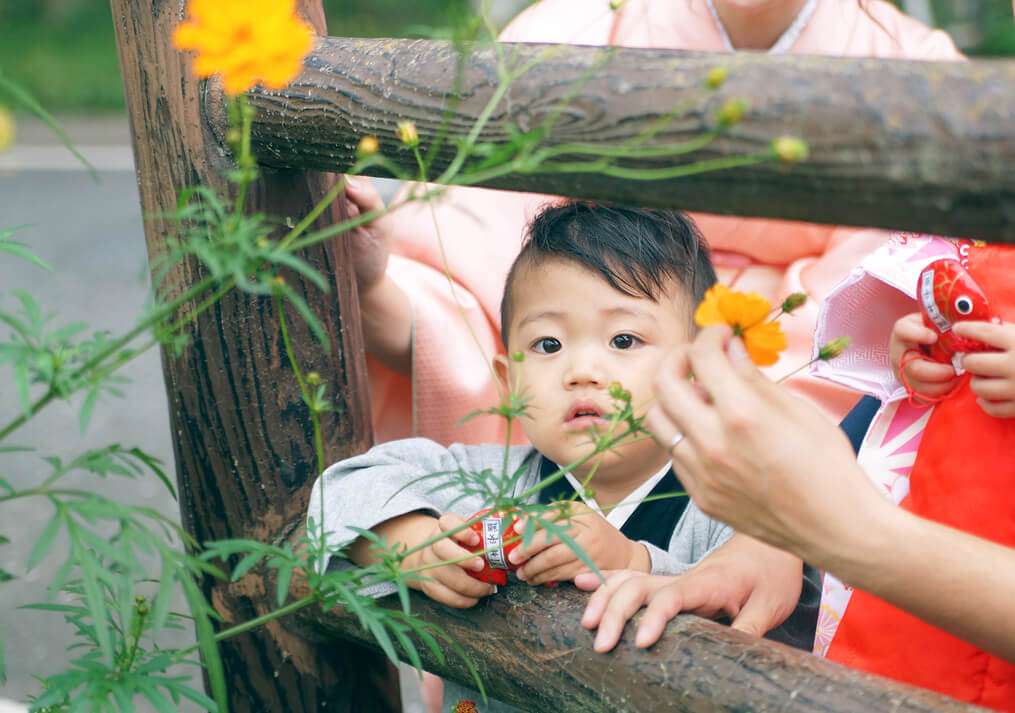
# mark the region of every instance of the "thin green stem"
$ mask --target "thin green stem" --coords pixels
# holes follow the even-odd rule
[[[175,299],[154,311],[145,319],[127,333],[115,340],[71,374],[69,380],[74,381],[82,378],[86,373],[95,368],[111,355],[122,349],[139,335],[174,311],[182,304],[194,298],[210,287],[215,281],[211,278],[205,278]],[[18,429],[61,394],[52,388],[34,402],[29,408],[0,429],[0,442]]]

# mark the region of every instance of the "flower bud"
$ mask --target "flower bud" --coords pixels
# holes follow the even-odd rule
[[[609,5],[609,9],[614,12],[618,11],[625,5],[627,0],[610,0]]]
[[[524,353],[519,351],[520,352],[514,352],[510,355],[510,359],[515,362],[520,363],[524,361],[525,357]]]
[[[275,286],[282,287],[286,286],[286,281],[284,277],[280,275],[276,275],[272,281]]]
[[[318,372],[314,371],[307,372],[306,379],[307,383],[312,386],[316,386],[322,383],[322,377]]]
[[[789,163],[794,163],[806,160],[809,155],[809,149],[807,144],[802,139],[787,136],[775,139],[772,143],[772,149],[776,155],[781,161]]]
[[[609,387],[608,392],[611,398],[622,401],[630,401],[631,395],[629,391],[623,388],[620,382],[612,382]]]
[[[822,361],[828,361],[839,356],[849,348],[851,341],[851,337],[839,337],[829,341],[819,349],[818,359]]]
[[[706,77],[706,86],[710,89],[718,89],[723,85],[728,77],[728,70],[724,67],[713,67],[708,73]]]
[[[400,141],[406,146],[410,148],[418,147],[420,142],[416,126],[412,121],[403,121],[398,123],[397,128],[397,135]]]
[[[808,298],[806,293],[802,292],[795,292],[787,296],[782,303],[781,310],[783,314],[790,314],[805,304]]]
[[[377,137],[368,135],[361,138],[357,146],[356,152],[358,157],[361,158],[372,156],[378,153],[380,149],[380,145]]]
[[[724,128],[740,122],[748,111],[749,106],[745,100],[737,98],[733,98],[726,101],[719,110],[717,116],[720,127]]]
[[[13,143],[15,136],[15,124],[13,115],[4,107],[0,105],[0,153],[7,148]]]
[[[227,130],[225,138],[227,144],[234,152],[238,152],[241,146],[242,138],[242,133],[240,129],[234,127]]]

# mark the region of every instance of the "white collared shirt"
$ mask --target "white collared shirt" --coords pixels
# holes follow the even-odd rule
[[[673,463],[668,462],[665,466],[632,492],[605,515],[606,520],[619,531],[627,521],[644,498],[648,496],[655,487],[670,471]],[[570,471],[565,476],[576,492],[580,494],[584,503],[591,509],[602,514],[602,510],[594,498],[584,498],[584,488],[581,483]]]

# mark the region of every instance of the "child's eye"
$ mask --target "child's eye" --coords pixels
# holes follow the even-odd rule
[[[554,338],[546,337],[535,340],[531,347],[535,352],[545,354],[552,354],[560,351],[561,347],[560,341]]]
[[[623,350],[628,350],[633,348],[641,343],[641,340],[637,337],[633,335],[624,333],[625,334],[618,334],[612,338],[610,344],[612,348]]]

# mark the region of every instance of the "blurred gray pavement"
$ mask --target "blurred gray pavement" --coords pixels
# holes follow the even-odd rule
[[[98,180],[93,180],[40,123],[21,122],[15,147],[0,156],[0,227],[26,226],[16,234],[55,269],[51,274],[5,255],[0,260],[0,299],[7,310],[15,304],[11,291],[20,288],[32,293],[46,311],[54,313],[53,327],[77,321],[117,333],[133,325],[147,298],[145,250],[135,178],[129,156],[129,136],[123,118],[100,121],[70,121],[65,125],[80,150],[100,168]],[[161,459],[170,472],[174,471],[167,407],[158,352],[145,353],[126,368],[126,399],[107,399],[97,405],[88,431],[82,436],[78,426],[77,403],[54,403],[9,439],[10,443],[38,448],[38,453],[1,455],[0,468],[16,488],[42,480],[49,469],[40,456],[72,457],[90,448],[116,443],[140,447]],[[66,555],[66,543],[59,541],[51,554],[33,572],[24,571],[28,552],[53,510],[44,500],[26,498],[0,508],[0,529],[13,543],[0,547],[0,565],[18,578],[0,586],[0,638],[5,640],[8,680],[0,696],[21,701],[39,690],[33,677],[55,673],[65,668],[72,631],[54,614],[17,609],[22,604],[44,600],[47,577]],[[163,486],[152,478],[130,481],[78,477],[76,483],[129,503],[150,506],[178,520],[178,508]],[[19,409],[9,372],[0,372],[0,417],[6,423]],[[177,645],[192,641],[192,632],[177,635]]]
[[[62,122],[79,150],[94,163],[100,174],[96,182],[40,123],[20,121],[15,147],[0,155],[0,228],[27,225],[16,234],[55,269],[51,274],[5,255],[0,256],[0,303],[8,310],[16,304],[10,291],[20,288],[31,292],[47,311],[55,313],[54,326],[82,320],[94,328],[120,333],[133,325],[147,299],[146,254],[126,119],[116,116],[108,119],[71,119]],[[18,488],[41,480],[49,472],[42,455],[74,456],[89,448],[115,443],[140,447],[161,459],[170,475],[174,472],[167,403],[158,352],[152,350],[137,359],[122,372],[130,379],[124,399],[109,398],[98,404],[84,437],[78,427],[78,403],[55,403],[10,438],[8,443],[35,447],[38,453],[0,455],[0,472]],[[33,572],[24,571],[29,551],[53,511],[46,501],[26,499],[0,506],[0,529],[13,543],[0,546],[0,567],[16,575],[16,580],[0,585],[0,639],[5,645],[8,683],[0,689],[0,711],[7,713],[5,700],[22,702],[39,691],[34,677],[57,673],[66,667],[72,630],[55,614],[18,609],[21,605],[44,600],[47,578],[66,556],[66,543],[59,540],[48,557]],[[76,482],[125,502],[153,507],[178,520],[178,506],[155,478],[133,480],[80,477]],[[6,423],[19,409],[9,370],[0,366],[0,422]],[[407,712],[421,711],[414,675],[402,675]],[[191,630],[177,634],[170,645],[186,645],[194,640]],[[7,339],[6,327],[0,327],[0,339]],[[148,710],[140,701],[137,710]]]

